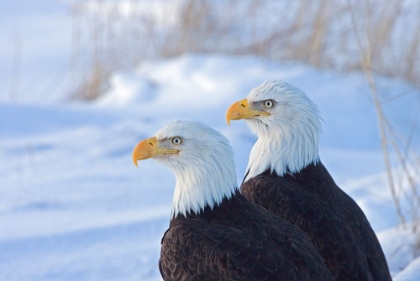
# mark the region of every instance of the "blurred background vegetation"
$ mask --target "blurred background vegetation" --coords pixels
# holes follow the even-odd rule
[[[212,0],[180,0],[138,1],[134,0],[110,1],[92,0],[77,2],[72,5],[72,45],[71,74],[75,87],[71,89],[73,98],[90,100],[100,96],[106,88],[109,75],[116,70],[132,68],[144,60],[149,59],[175,56],[189,52],[204,53],[213,52],[240,55],[255,55],[278,61],[298,61],[307,63],[319,68],[327,68],[346,72],[362,70],[364,62],[361,58],[360,47],[370,50],[371,67],[374,73],[403,79],[420,87],[420,1],[410,0],[321,0],[317,1],[297,0],[276,1],[272,0]],[[356,22],[351,22],[353,14]],[[358,46],[357,37],[362,45]]]

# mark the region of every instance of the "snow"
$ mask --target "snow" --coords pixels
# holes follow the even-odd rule
[[[393,280],[396,281],[417,281],[419,280],[420,272],[420,258],[417,258]]]
[[[160,249],[160,239],[168,226],[175,178],[170,172],[153,161],[141,161],[137,170],[131,161],[131,152],[138,141],[154,135],[162,126],[175,119],[194,119],[210,125],[228,137],[235,151],[239,184],[244,173],[250,149],[256,140],[244,122],[234,121],[227,127],[225,113],[230,104],[245,97],[250,89],[267,79],[283,79],[303,89],[320,108],[324,121],[320,157],[339,185],[356,200],[365,212],[378,236],[396,280],[419,280],[419,261],[415,249],[417,238],[408,230],[400,230],[391,195],[386,184],[375,114],[364,77],[359,73],[344,75],[329,71],[322,71],[299,63],[274,63],[260,58],[191,54],[165,60],[148,61],[131,70],[115,73],[110,80],[110,88],[106,95],[95,102],[45,105],[9,103],[0,103],[0,230],[0,280],[161,280],[157,265]],[[419,104],[419,91],[400,81],[379,77],[377,81],[379,90],[394,94],[409,91],[413,93],[395,101],[386,108],[391,120],[397,120],[401,131],[409,130],[413,113]],[[419,145],[418,131],[412,144]]]
[[[63,100],[64,92],[70,86],[70,55],[73,47],[71,34],[72,30],[72,20],[69,7],[64,1],[48,0],[29,1],[25,0],[16,0],[12,1],[0,1],[0,102],[17,101],[31,103],[35,102],[43,104]]]
[[[383,248],[384,252],[387,257],[389,267],[392,275],[394,275],[405,268],[418,256],[418,250],[416,249],[418,241],[417,242],[418,237],[410,231],[396,227],[378,233],[378,238]],[[399,280],[405,280],[404,278]],[[420,275],[416,275],[419,277]]]

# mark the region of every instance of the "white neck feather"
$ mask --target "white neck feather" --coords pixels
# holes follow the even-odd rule
[[[197,214],[204,210],[205,206],[209,206],[212,210],[215,205],[219,205],[224,198],[231,198],[232,194],[238,189],[236,181],[236,175],[234,162],[224,157],[226,159],[215,159],[218,157],[213,157],[209,159],[199,158],[196,164],[190,165],[185,169],[180,169],[174,170],[176,178],[176,183],[173,200],[172,216],[176,216],[180,213],[185,216],[192,211]],[[207,160],[204,165],[204,160]]]
[[[260,136],[251,151],[247,169],[248,173],[244,181],[246,181],[260,174],[269,169],[272,172],[276,172],[277,175],[282,176],[287,172],[295,173],[312,163],[316,164],[319,160],[318,149],[318,136],[310,134],[301,134],[298,132],[289,132],[277,131],[269,136],[265,135]]]
[[[230,199],[234,193],[238,188],[236,181],[235,167],[233,166],[227,168],[219,165],[218,163],[212,163],[204,168],[197,165],[186,170],[175,171],[176,183],[173,199],[172,216],[175,217],[180,213],[185,216],[192,211],[197,214],[204,210],[205,206],[209,206],[212,210],[215,205],[219,205],[225,197],[226,198]],[[228,171],[233,170],[233,173]]]
[[[265,124],[259,120],[246,120],[252,131],[258,135],[258,139],[251,151],[247,169],[246,181],[262,173],[268,169],[272,172],[276,172],[280,177],[287,172],[295,173],[312,163],[316,164],[319,160],[319,140],[321,128],[321,121],[316,108],[314,108],[313,115],[309,115],[309,118],[297,119],[292,122],[286,122],[273,119],[265,120]]]

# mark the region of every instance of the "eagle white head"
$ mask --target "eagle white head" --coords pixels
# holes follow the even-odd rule
[[[229,108],[226,116],[228,124],[233,120],[245,119],[249,127],[259,137],[251,151],[245,181],[258,175],[269,169],[281,176],[288,172],[295,173],[312,163],[316,164],[319,160],[319,142],[321,130],[321,118],[318,108],[307,96],[303,91],[283,81],[267,81],[250,91],[246,99],[236,102]]]
[[[155,136],[142,141],[136,146],[133,152],[133,161],[137,167],[137,161],[152,158],[172,170],[176,177],[176,184],[174,194],[172,212],[172,216],[176,216],[180,213],[185,216],[189,213],[193,212],[198,214],[208,205],[212,210],[214,206],[220,204],[224,198],[231,198],[232,195],[238,188],[236,181],[236,169],[232,149],[227,138],[215,130],[201,123],[190,121],[182,121],[178,120],[170,123],[166,126],[159,130]]]

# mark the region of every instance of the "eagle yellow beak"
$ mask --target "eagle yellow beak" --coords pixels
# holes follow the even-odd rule
[[[249,104],[247,99],[243,99],[231,105],[227,112],[226,116],[226,120],[229,126],[231,120],[249,119],[254,117],[261,116],[267,116],[271,115],[267,112],[258,110],[253,110]]]
[[[162,155],[167,154],[178,154],[180,150],[173,149],[159,148],[158,146],[158,142],[155,136],[142,141],[137,144],[133,151],[132,158],[134,163],[137,168],[138,166],[137,161],[139,160],[143,160]]]

